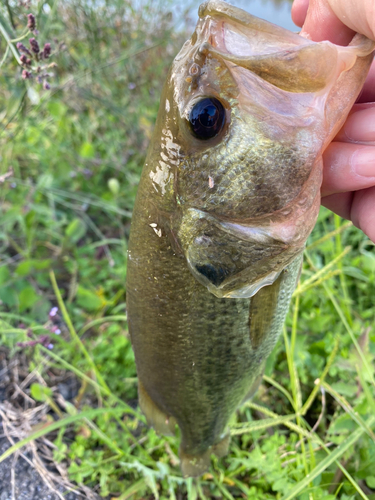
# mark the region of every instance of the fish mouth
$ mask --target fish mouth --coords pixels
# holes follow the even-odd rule
[[[311,92],[319,92],[327,87],[327,83],[333,81],[338,71],[336,62],[339,56],[341,63],[340,72],[351,68],[354,64],[358,55],[362,56],[367,55],[374,50],[374,43],[361,35],[356,35],[348,47],[341,47],[327,41],[319,42],[313,42],[297,34],[283,28],[260,19],[240,9],[220,0],[212,0],[202,4],[199,9],[199,15],[201,22],[197,29],[198,38],[203,41],[198,49],[202,53],[208,53],[221,58],[227,62],[251,71],[262,79],[283,90],[300,93]]]

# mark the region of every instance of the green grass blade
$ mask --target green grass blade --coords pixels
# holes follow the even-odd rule
[[[347,246],[342,252],[325,266],[317,272],[312,276],[306,280],[299,286],[298,286],[293,295],[299,295],[305,291],[306,289],[311,288],[311,285],[319,280],[323,277],[328,274],[332,267],[333,267],[337,264],[352,250],[352,246]]]
[[[124,413],[132,414],[138,419],[144,421],[144,420],[140,412],[132,408],[122,400],[109,391],[107,388],[101,386],[95,381],[75,367],[53,352],[41,345],[38,345],[39,349],[49,356],[66,369],[73,372],[80,378],[84,380],[94,388],[103,394],[109,397],[123,408]]]
[[[295,414],[290,415],[280,416],[275,418],[263,419],[258,421],[250,422],[243,424],[237,424],[231,428],[230,435],[239,435],[254,431],[266,429],[274,426],[283,424],[292,420],[296,418]]]
[[[267,408],[263,406],[256,404],[252,402],[248,402],[244,404],[254,410],[255,410],[275,419],[281,418],[279,417],[281,416],[273,412]],[[304,429],[300,426],[289,421],[287,421],[283,422],[283,424],[290,429],[298,434],[300,434],[308,438],[312,438],[311,434]]]
[[[294,406],[294,405],[292,397],[288,391],[282,386],[280,384],[270,377],[266,376],[268,375],[263,375],[263,380],[272,385],[276,388],[283,394],[285,395],[285,396],[291,404],[293,408]]]
[[[319,463],[308,475],[305,479],[301,481],[286,495],[281,500],[291,500],[297,497],[301,492],[305,491],[310,483],[336,461],[340,459],[345,452],[358,441],[365,431],[363,428],[359,428],[351,434],[346,441],[342,443],[328,456]],[[375,416],[371,416],[367,421],[367,425],[371,427],[375,422]],[[367,498],[365,495],[363,498]]]
[[[362,372],[357,365],[357,367],[356,365],[358,375],[368,403],[370,407],[373,414],[375,415],[375,400],[367,383],[364,377]]]
[[[76,332],[72,322],[66,308],[59,289],[57,283],[53,270],[51,270],[49,274],[53,289],[56,296],[61,313],[70,333],[73,340],[81,350],[89,364],[91,368],[94,372],[98,380],[99,384],[106,388],[110,392],[109,388],[101,375],[89,353],[79,337]]]
[[[335,236],[342,233],[343,232],[348,228],[352,226],[354,224],[350,221],[348,221],[338,228],[334,230],[329,232],[322,237],[317,240],[306,247],[306,250],[310,250],[319,246],[323,243],[329,240]]]
[[[369,436],[375,442],[375,436],[371,429],[367,425],[360,415],[354,411],[354,410],[347,400],[328,384],[325,381],[322,385],[325,389],[342,407],[359,426],[363,428],[363,429]]]
[[[97,326],[104,323],[127,321],[127,316],[125,315],[115,315],[111,316],[107,316],[93,320],[85,325],[79,330],[78,335],[80,337],[87,331],[95,326]]]
[[[146,486],[146,484],[144,478],[143,478],[136,482],[128,488],[118,497],[112,497],[112,500],[127,500],[133,496],[134,495],[143,490]]]
[[[95,409],[84,411],[76,415],[66,417],[50,424],[35,432],[26,438],[25,438],[9,448],[0,456],[0,463],[10,456],[16,451],[20,449],[24,446],[30,442],[46,435],[51,432],[86,418],[91,419],[95,418],[103,414],[120,414],[125,412],[122,408],[98,408],[100,409]]]
[[[332,365],[337,353],[339,346],[339,339],[340,338],[336,337],[334,347],[331,353],[324,369],[320,378],[315,381],[315,386],[308,398],[301,409],[301,415],[305,415],[308,410],[313,402],[319,390],[321,384],[325,379],[327,375],[329,370]]]

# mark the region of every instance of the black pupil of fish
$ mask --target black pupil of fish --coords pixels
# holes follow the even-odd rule
[[[215,98],[205,98],[196,103],[190,112],[189,119],[192,132],[199,139],[206,140],[216,136],[221,130],[225,121],[225,109],[219,100]]]

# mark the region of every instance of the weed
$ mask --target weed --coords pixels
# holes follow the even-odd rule
[[[147,144],[156,115],[160,91],[170,62],[186,35],[172,30],[171,18],[151,2],[138,11],[130,3],[114,0],[99,3],[74,0],[65,3],[51,2],[35,10],[35,19],[27,16],[32,5],[12,5],[11,14],[0,5],[0,21],[11,42],[0,40],[4,55],[0,78],[1,150],[0,195],[0,343],[29,366],[21,380],[9,379],[4,389],[7,401],[0,407],[5,422],[7,412],[16,411],[20,429],[30,408],[33,416],[27,436],[12,430],[21,439],[0,458],[48,438],[54,451],[49,458],[89,495],[88,486],[98,486],[101,495],[119,499],[176,498],[200,499],[223,498],[327,500],[371,499],[375,496],[374,339],[375,255],[373,245],[361,232],[323,208],[307,247],[301,281],[295,292],[284,335],[267,362],[264,381],[254,401],[244,405],[233,419],[231,453],[221,461],[213,458],[211,471],[195,481],[181,478],[176,439],[157,436],[137,408],[135,361],[127,332],[125,302],[126,251],[131,211]],[[24,64],[14,45],[18,36],[24,37],[27,23],[40,47],[23,45],[33,55],[49,52],[47,39],[56,46],[53,88],[47,93],[36,87],[30,92],[30,78],[22,79],[17,65]],[[13,46],[17,56],[7,57]]]

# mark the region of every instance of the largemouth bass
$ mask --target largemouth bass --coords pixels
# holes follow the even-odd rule
[[[173,434],[177,423],[181,431],[180,457],[184,476],[197,476],[209,467],[210,453],[225,454],[229,444],[228,421],[238,406],[255,392],[261,379],[265,362],[279,336],[299,274],[305,242],[315,223],[319,208],[322,173],[322,152],[341,126],[362,86],[373,57],[374,43],[357,34],[347,48],[326,42],[315,43],[218,0],[201,4],[196,30],[174,60],[164,88],[154,133],[140,182],[132,220],[128,258],[127,301],[129,328],[136,359],[139,382],[139,402],[149,424],[162,433]]]

